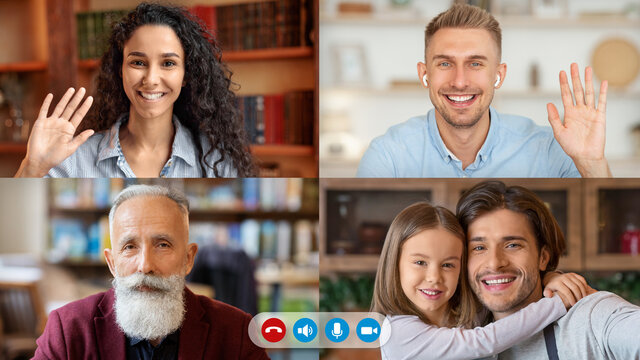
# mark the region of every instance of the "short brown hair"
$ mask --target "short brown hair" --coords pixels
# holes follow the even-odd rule
[[[430,323],[425,315],[407,298],[402,289],[399,272],[399,261],[403,244],[407,240],[425,230],[441,227],[450,232],[461,240],[463,244],[462,263],[457,289],[449,301],[453,322],[458,326],[471,326],[477,307],[477,301],[470,288],[466,274],[467,247],[464,233],[454,214],[447,209],[439,206],[433,206],[426,202],[418,202],[407,207],[396,216],[391,225],[386,237],[377,269],[371,310],[387,315],[416,315],[425,323]]]
[[[530,224],[536,239],[536,243],[539,253],[544,247],[549,251],[550,259],[544,272],[556,270],[560,256],[564,253],[566,246],[564,236],[557,222],[551,212],[535,193],[521,186],[506,186],[502,181],[486,181],[478,184],[463,194],[458,202],[456,210],[457,216],[463,229],[466,233],[470,224],[480,216],[499,209],[507,209],[525,215]]]
[[[478,7],[464,4],[455,4],[446,11],[441,13],[431,20],[425,30],[425,57],[430,40],[437,31],[443,28],[483,29],[488,31],[491,35],[496,43],[498,48],[498,59],[501,59],[501,42],[502,38],[500,25],[494,17],[486,11]]]

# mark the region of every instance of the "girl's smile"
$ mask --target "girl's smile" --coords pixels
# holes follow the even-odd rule
[[[442,227],[438,227],[431,229],[425,230],[406,240],[402,246],[399,263],[399,271],[402,290],[409,300],[435,325],[443,326],[449,306],[449,300],[454,294],[458,286],[463,248],[463,240]]]

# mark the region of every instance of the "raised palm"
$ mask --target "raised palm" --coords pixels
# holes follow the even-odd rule
[[[28,141],[26,159],[30,167],[28,173],[37,176],[42,176],[76,151],[77,148],[93,134],[93,130],[86,130],[74,137],[76,129],[88,111],[93,101],[92,97],[88,97],[78,109],[78,107],[85,94],[85,89],[81,88],[74,96],[75,89],[70,88],[64,95],[50,116],[46,116],[53,98],[52,93],[46,96]]]
[[[564,121],[561,120],[557,109],[552,103],[547,104],[548,117],[556,139],[566,153],[575,161],[604,161],[605,136],[607,80],[602,82],[596,109],[596,105],[592,75],[592,70],[589,66],[585,70],[585,91],[583,91],[577,64],[573,63],[571,67],[571,73],[573,89],[573,98],[566,74],[563,70],[560,74],[560,84],[564,114]]]

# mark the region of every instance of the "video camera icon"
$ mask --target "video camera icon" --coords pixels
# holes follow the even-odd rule
[[[312,341],[316,336],[318,331],[316,323],[312,320],[308,318],[302,318],[298,320],[294,323],[293,331],[294,335],[297,340],[304,343]]]
[[[381,329],[380,324],[375,320],[371,318],[365,318],[359,322],[356,328],[356,332],[359,338],[363,341],[369,343],[376,341],[379,338]]]

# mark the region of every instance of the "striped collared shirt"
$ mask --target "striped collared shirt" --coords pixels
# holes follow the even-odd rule
[[[46,177],[92,178],[97,177],[112,178],[121,177],[132,178],[136,176],[125,159],[119,140],[119,132],[120,126],[128,121],[128,114],[123,114],[109,130],[102,131],[93,135],[70,156],[57,166],[51,169]],[[202,177],[202,170],[197,157],[197,150],[189,130],[181,124],[174,114],[173,119],[175,134],[170,157],[163,167],[158,177],[177,178]],[[223,177],[236,177],[236,172],[229,162],[225,161],[217,165],[219,174]],[[210,165],[219,158],[219,153],[215,150],[208,158]],[[213,168],[205,167],[207,177],[214,177]],[[208,143],[205,138],[201,137],[203,143]]]

